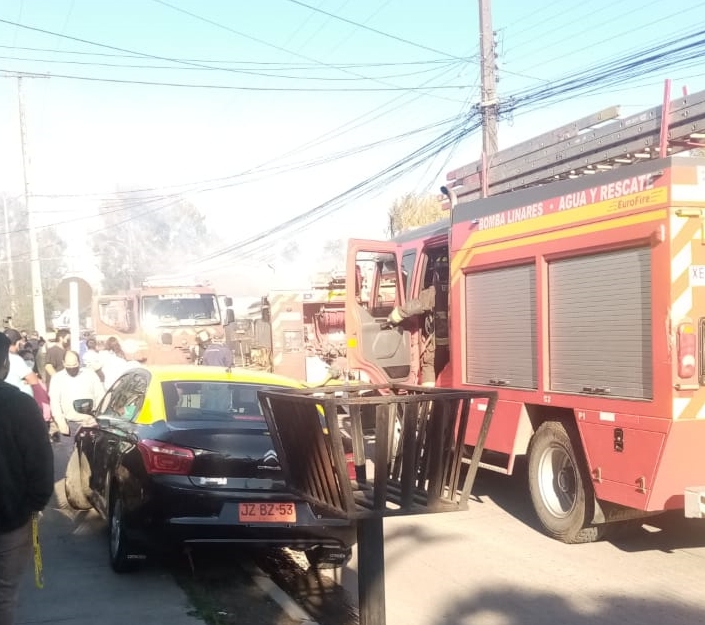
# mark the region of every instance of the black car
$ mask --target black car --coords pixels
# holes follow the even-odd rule
[[[76,434],[74,451],[68,463],[65,484],[68,503],[75,509],[96,509],[109,523],[109,552],[112,568],[117,572],[132,570],[147,554],[150,548],[181,543],[229,542],[260,546],[283,546],[304,550],[314,566],[338,566],[346,563],[357,535],[354,525],[311,506],[288,491],[256,394],[262,388],[298,386],[289,379],[261,372],[193,366],[133,368],[121,375],[94,410],[91,400],[74,402],[80,412],[91,416]]]

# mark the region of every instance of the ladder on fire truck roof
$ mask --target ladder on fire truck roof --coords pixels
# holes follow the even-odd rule
[[[670,155],[687,150],[705,146],[705,90],[670,101],[670,81],[666,81],[663,104],[629,117],[619,119],[619,106],[613,106],[496,153],[487,164],[483,159],[447,173],[447,188],[453,191],[461,202],[578,176],[615,168],[627,164]]]

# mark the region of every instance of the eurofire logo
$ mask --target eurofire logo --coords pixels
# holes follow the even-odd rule
[[[257,466],[258,469],[277,470],[281,470],[281,467],[279,466],[278,457],[276,453],[273,449],[269,449],[264,455],[262,460],[263,464]]]

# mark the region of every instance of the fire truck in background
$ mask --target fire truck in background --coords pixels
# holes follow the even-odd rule
[[[145,279],[140,288],[113,295],[102,295],[93,298],[92,315],[94,330],[98,340],[105,340],[112,335],[119,340],[127,358],[150,364],[182,364],[195,362],[199,343],[196,336],[204,332],[213,337],[224,337],[224,325],[232,323],[233,310],[227,309],[222,313],[215,290],[208,282],[197,278],[174,276],[155,276]],[[230,298],[227,298],[226,305],[230,306]]]
[[[449,301],[436,304],[447,311],[450,360],[437,374],[438,386],[497,390],[499,398],[485,447],[482,467],[512,475],[517,456],[528,455],[528,484],[533,506],[547,534],[570,544],[598,540],[612,523],[679,508],[689,517],[705,517],[705,159],[673,155],[702,144],[705,137],[705,91],[670,101],[667,87],[663,105],[626,119],[617,119],[618,109],[609,109],[496,154],[489,167],[482,160],[448,174],[446,193],[452,205],[449,220],[414,230],[388,242],[350,240],[348,253],[346,313],[347,357],[351,367],[373,383],[418,383],[419,359],[424,348],[423,325],[410,320],[392,328],[387,321],[391,311],[430,285],[435,267],[447,269]],[[359,266],[367,262],[376,268],[367,304],[357,299]],[[476,443],[484,405],[474,401],[466,444],[470,448]],[[380,278],[395,266],[395,297],[393,303],[379,295]]]
[[[233,350],[236,358],[240,357],[246,365],[309,382],[319,382],[331,376],[331,370],[344,377],[347,371],[345,328],[345,273],[332,272],[318,275],[309,288],[302,290],[274,290],[248,309],[248,320],[236,319],[235,326],[241,325],[240,339],[235,339]]]

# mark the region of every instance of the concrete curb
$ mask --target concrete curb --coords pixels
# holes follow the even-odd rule
[[[269,577],[256,565],[249,563],[240,565],[253,580],[257,586],[278,604],[291,619],[299,621],[303,625],[319,625],[316,621],[297,603],[288,595]]]

